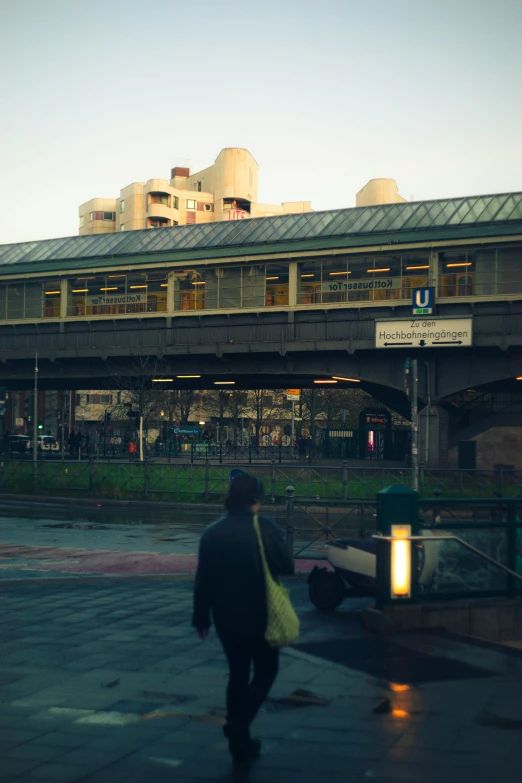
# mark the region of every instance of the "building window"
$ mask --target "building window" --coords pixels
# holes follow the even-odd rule
[[[195,210],[197,210],[197,201],[195,200],[186,200],[186,209]]]
[[[120,227],[120,231],[124,231],[125,229],[125,228],[124,224],[121,224]]]
[[[202,188],[202,184],[200,180],[199,182],[198,180],[197,187],[198,192],[201,192]]]
[[[81,229],[84,225],[84,216],[82,216],[84,215],[80,216],[80,227]]]
[[[112,395],[108,394],[87,394],[85,395],[78,395],[78,397],[85,396],[85,404],[97,404],[112,405]]]
[[[92,211],[90,214],[89,220],[92,221],[93,221],[94,217],[94,213]]]
[[[103,212],[103,220],[106,220],[111,221],[115,220],[115,213],[111,212]]]
[[[157,193],[149,193],[149,204],[161,204],[167,207],[170,207],[169,200],[170,198],[168,194],[155,192]]]
[[[125,201],[123,200],[121,200],[120,205],[120,213],[123,213],[125,210]]]
[[[179,199],[177,196],[173,196],[173,208],[178,209],[179,209]]]

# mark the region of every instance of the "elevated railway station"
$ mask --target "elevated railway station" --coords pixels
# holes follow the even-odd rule
[[[31,389],[36,352],[39,360],[39,386],[43,389],[111,388],[111,378],[134,374],[136,356],[154,357],[152,374],[162,374],[174,388],[213,388],[224,383],[237,388],[306,387],[321,379],[361,387],[403,414],[410,410],[404,391],[404,367],[406,358],[419,358],[419,403],[433,419],[432,462],[443,463],[451,405],[466,392],[517,395],[522,377],[522,192],[337,210],[295,215],[39,241],[0,246],[0,384],[10,389]],[[430,306],[413,314],[411,297],[416,289],[430,290]]]

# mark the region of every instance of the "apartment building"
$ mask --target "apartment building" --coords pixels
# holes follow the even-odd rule
[[[312,211],[311,201],[285,202],[278,205],[258,203],[258,164],[248,150],[239,148],[226,148],[221,151],[213,165],[192,175],[187,167],[172,167],[170,180],[154,178],[144,182],[135,182],[121,189],[118,198],[92,198],[79,207],[79,235],[106,233],[220,221],[303,213]]]

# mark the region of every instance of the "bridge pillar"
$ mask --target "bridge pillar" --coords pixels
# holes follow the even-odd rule
[[[436,403],[421,409],[419,416],[419,460],[424,462],[426,467],[445,467],[447,462],[449,431],[449,419],[447,411]]]

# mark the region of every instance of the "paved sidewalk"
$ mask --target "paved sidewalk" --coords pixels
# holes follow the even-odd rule
[[[190,577],[138,578],[92,578],[4,581],[1,587],[2,646],[0,664],[0,783],[72,782],[99,783],[190,783],[232,780],[230,760],[221,730],[227,671],[217,638],[201,644],[190,627],[192,581]],[[522,659],[518,653],[476,648],[447,639],[415,634],[390,640],[377,639],[361,632],[356,612],[359,603],[347,601],[335,615],[321,615],[309,605],[304,582],[292,581],[292,592],[303,623],[302,645],[281,654],[281,673],[268,703],[256,721],[254,734],[263,740],[264,754],[250,771],[239,770],[235,778],[256,783],[334,783],[404,781],[450,783],[501,783],[520,779],[522,763]]]

